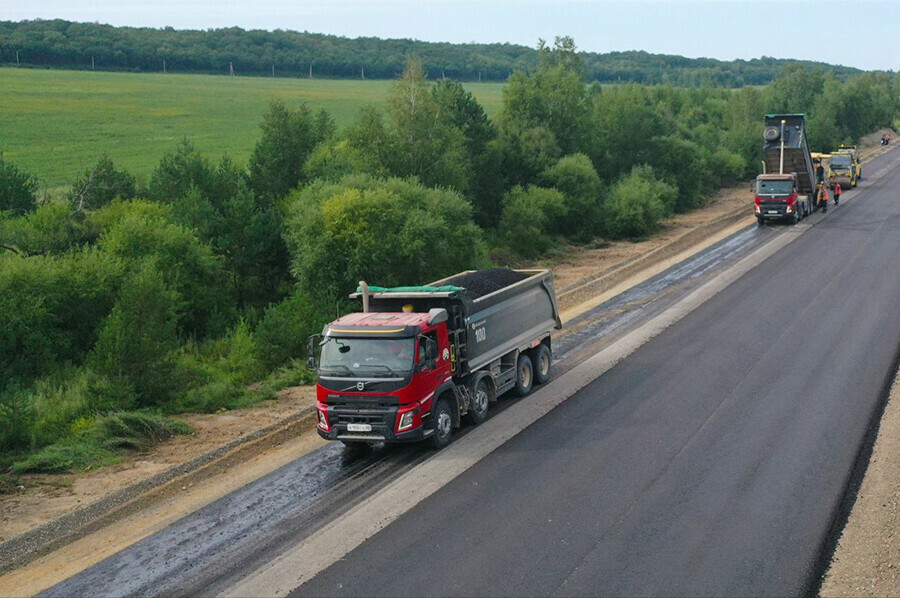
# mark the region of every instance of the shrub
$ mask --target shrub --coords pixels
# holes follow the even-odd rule
[[[652,169],[645,166],[634,167],[630,174],[624,177],[613,186],[605,206],[606,220],[610,235],[614,237],[641,237],[656,229],[660,221],[670,213],[678,192],[674,187],[657,179]]]
[[[503,197],[503,212],[499,231],[504,243],[519,256],[526,258],[536,258],[553,246],[553,233],[561,230],[563,226],[562,221],[566,214],[565,196],[557,190],[530,186],[526,188],[517,185]]]
[[[34,411],[27,392],[15,385],[9,385],[4,389],[0,387],[0,447],[4,452],[24,449],[30,445],[31,433],[34,423]]]
[[[136,192],[136,186],[135,177],[126,171],[116,169],[114,162],[106,154],[99,159],[96,165],[82,173],[75,181],[68,195],[68,204],[77,211],[95,209],[102,207],[117,198],[130,199],[134,197]]]
[[[111,225],[100,236],[99,246],[103,252],[122,261],[130,271],[140,270],[147,259],[152,258],[168,287],[178,292],[179,329],[184,333],[204,336],[223,332],[222,322],[231,319],[223,316],[229,309],[228,282],[221,258],[216,257],[211,248],[200,241],[194,232],[169,220],[170,210],[150,210],[141,202],[123,202],[111,205],[112,213],[103,215],[102,219]],[[133,204],[138,209],[133,213],[118,214],[119,207]]]
[[[54,254],[59,254],[94,240],[96,235],[91,224],[78,214],[72,214],[66,203],[52,202],[43,205],[23,217],[0,220],[0,243],[14,247],[20,253],[28,256]]]
[[[545,184],[562,192],[565,196],[566,214],[561,220],[563,234],[572,241],[587,242],[600,231],[601,217],[601,182],[589,158],[583,154],[573,154],[562,158],[553,166],[543,172],[542,178]]]
[[[246,322],[240,322],[226,337],[197,344],[190,343],[179,352],[178,361],[179,387],[186,389],[167,408],[177,411],[213,411],[221,407],[231,408],[251,403],[258,399],[246,386],[264,376],[265,369],[258,356],[255,340]]]
[[[143,451],[175,435],[192,433],[192,428],[185,422],[150,413],[120,412],[86,421],[84,427],[77,433],[52,444],[14,463],[11,469],[13,473],[60,473],[92,466],[112,464],[118,460],[118,453],[123,450]]]
[[[304,166],[304,175],[307,180],[323,179],[334,182],[340,181],[346,175],[356,173],[383,174],[382,170],[372,156],[350,144],[347,139],[321,143],[315,147]]]
[[[53,371],[66,361],[79,362],[94,343],[98,326],[110,311],[121,280],[120,264],[92,248],[59,256],[21,257],[0,255],[0,387],[13,380],[28,382]]]
[[[307,337],[321,331],[322,326],[330,320],[318,304],[305,294],[298,292],[287,299],[268,308],[255,331],[255,337],[259,356],[266,368],[270,369],[283,365],[291,360],[305,357]]]
[[[38,181],[34,175],[21,170],[13,164],[6,162],[0,156],[0,212],[9,211],[16,215],[20,215],[32,211],[36,206],[36,195],[38,187]]]
[[[115,380],[126,380],[134,389],[138,406],[159,405],[167,401],[173,394],[174,359],[172,353],[177,346],[177,312],[180,296],[167,285],[154,261],[148,261],[124,283],[116,303],[101,329],[97,343],[90,356],[89,363],[94,370]]]

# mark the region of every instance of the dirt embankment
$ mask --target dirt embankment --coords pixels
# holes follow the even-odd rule
[[[85,506],[110,494],[181,464],[188,462],[207,452],[270,426],[314,404],[314,387],[299,387],[282,390],[277,401],[266,401],[245,409],[215,414],[187,414],[180,416],[194,428],[194,434],[189,436],[176,436],[154,448],[151,452],[132,456],[113,466],[70,474],[46,475],[24,475],[20,480],[24,486],[22,490],[10,488],[8,494],[0,495],[0,542],[44,523],[54,518]]]

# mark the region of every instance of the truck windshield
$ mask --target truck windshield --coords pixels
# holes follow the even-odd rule
[[[323,343],[319,369],[326,373],[337,375],[358,375],[363,374],[380,376],[396,374],[406,374],[412,369],[415,344],[415,338],[372,339],[368,338],[340,338],[330,337]]]
[[[775,179],[763,179],[757,181],[757,195],[791,195],[793,188],[793,182],[789,179],[783,179],[779,180]]]
[[[849,155],[833,155],[831,161],[831,168],[841,168],[846,169],[850,168],[851,163]]]

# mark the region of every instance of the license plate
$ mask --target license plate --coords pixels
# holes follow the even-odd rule
[[[347,426],[347,430],[350,432],[371,432],[373,427],[369,424],[359,424],[349,423]]]
[[[770,210],[766,213],[771,214],[778,214],[780,213],[776,210]]]

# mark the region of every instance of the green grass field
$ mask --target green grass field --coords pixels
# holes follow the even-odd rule
[[[14,69],[0,69],[0,150],[6,160],[38,175],[50,189],[70,183],[77,173],[93,164],[105,152],[119,165],[144,178],[151,173],[163,154],[173,149],[182,138],[188,137],[203,153],[215,159],[225,153],[239,163],[245,163],[259,135],[259,122],[271,99],[281,99],[290,106],[305,102],[314,110],[324,106],[342,127],[352,122],[361,106],[372,104],[382,108],[392,82],[177,75]],[[500,109],[502,84],[496,83],[466,84],[491,116]]]

